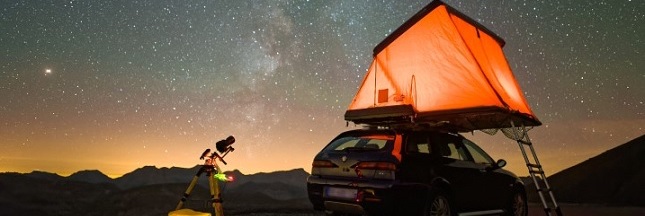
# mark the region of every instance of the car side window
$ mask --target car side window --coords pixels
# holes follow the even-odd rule
[[[427,135],[419,133],[416,133],[409,137],[407,144],[407,152],[412,153],[417,153],[430,154],[431,151]]]
[[[469,160],[460,142],[454,137],[447,135],[439,135],[435,136],[431,140],[433,148],[436,148],[436,152],[439,156],[459,160]]]
[[[492,158],[484,151],[482,149],[472,142],[466,139],[463,139],[463,143],[466,147],[470,153],[475,163],[482,164],[492,164],[494,163]]]
[[[457,143],[458,142],[449,142],[447,144],[450,149],[450,155],[447,156],[447,157],[459,160],[467,160],[467,158],[463,149],[460,144],[459,146]]]

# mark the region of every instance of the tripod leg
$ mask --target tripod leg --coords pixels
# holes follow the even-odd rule
[[[183,196],[176,207],[175,210],[178,210],[182,208],[184,203],[187,199],[192,191],[196,185],[198,181],[199,177],[204,171],[204,167],[201,167],[197,173],[193,178]]]
[[[220,194],[218,182],[213,176],[209,174],[209,183],[211,195],[212,203],[212,205],[215,211],[216,215],[217,216],[223,216],[223,211],[222,204],[221,206],[222,201],[220,197]]]

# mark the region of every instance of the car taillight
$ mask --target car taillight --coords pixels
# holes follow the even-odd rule
[[[394,163],[386,162],[359,162],[355,167],[356,169],[360,169],[379,170],[387,170],[394,171],[396,170],[396,166]]]
[[[316,160],[312,162],[312,167],[317,168],[333,168],[338,166],[336,165],[330,161],[324,160]]]

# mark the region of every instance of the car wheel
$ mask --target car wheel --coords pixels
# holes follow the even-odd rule
[[[441,192],[435,192],[430,195],[430,196],[426,205],[426,207],[423,215],[426,216],[451,216],[452,214],[450,201],[445,193]]]
[[[515,190],[511,198],[510,202],[506,211],[506,215],[513,216],[527,216],[528,214],[528,209],[526,197],[526,193],[520,190]]]

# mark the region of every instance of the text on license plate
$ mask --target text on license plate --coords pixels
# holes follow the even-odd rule
[[[325,191],[324,195],[325,197],[334,198],[345,199],[349,199],[351,200],[356,199],[357,195],[357,189],[340,188],[332,187],[325,187]]]

